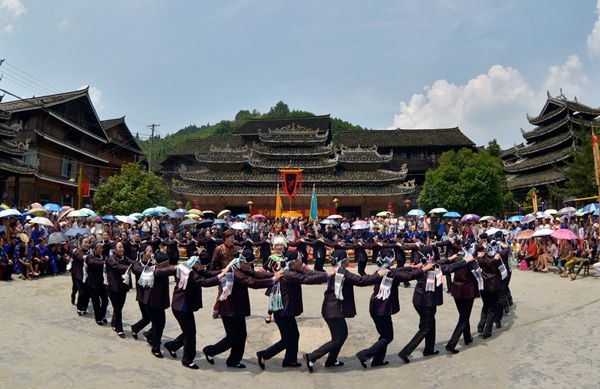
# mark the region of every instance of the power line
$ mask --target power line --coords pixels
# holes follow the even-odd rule
[[[149,158],[148,161],[149,161],[148,170],[150,172],[152,168],[153,147],[154,139],[155,127],[157,127],[161,125],[159,124],[154,124],[154,123],[146,127],[152,128],[151,129],[150,146]]]

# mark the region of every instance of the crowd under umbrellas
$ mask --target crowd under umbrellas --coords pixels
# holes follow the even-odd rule
[[[97,325],[107,325],[107,302],[109,298],[114,311],[110,325],[120,338],[125,338],[121,314],[127,289],[121,285],[130,271],[136,274],[136,293],[155,293],[170,296],[162,277],[177,277],[172,302],[181,297],[182,277],[201,277],[197,285],[219,285],[219,300],[215,303],[213,316],[227,318],[230,312],[227,301],[236,290],[232,285],[243,285],[247,277],[258,277],[254,282],[269,288],[269,308],[278,313],[277,292],[288,282],[283,274],[305,273],[312,283],[328,283],[325,298],[343,306],[341,296],[352,296],[345,288],[374,285],[374,300],[387,300],[389,288],[417,279],[414,301],[428,301],[443,288],[443,275],[449,276],[475,261],[485,270],[502,277],[502,288],[507,288],[508,273],[517,263],[524,270],[548,264],[526,257],[534,239],[548,239],[558,242],[571,242],[573,252],[578,242],[597,240],[598,224],[590,224],[599,208],[594,204],[578,209],[551,210],[504,220],[491,215],[462,214],[442,208],[436,208],[426,212],[417,208],[400,217],[384,210],[366,219],[351,219],[338,214],[314,221],[299,217],[286,217],[273,221],[263,215],[234,215],[228,210],[171,209],[159,206],[128,215],[98,215],[90,208],[72,209],[54,204],[34,204],[24,213],[7,208],[0,212],[5,237],[38,247],[46,245],[52,247],[47,256],[62,257],[62,263],[47,264],[46,269],[54,274],[66,271],[63,265],[70,265],[73,284],[71,299],[79,315],[86,316],[90,296]],[[509,312],[510,294],[498,295],[487,293],[477,276],[477,266],[463,275],[478,286],[484,299],[484,307],[478,327],[484,338],[491,336],[491,324],[501,325],[500,311]],[[321,355],[330,353],[325,367],[337,367],[344,364],[335,358],[347,335],[346,317],[330,317],[323,315],[332,333],[332,343],[304,355],[306,367],[311,373]],[[424,356],[435,355],[438,351],[431,348],[431,336],[435,337],[435,310],[415,305],[422,322],[418,333],[398,355],[407,364],[412,351],[426,337]],[[140,305],[143,325],[132,327],[131,335],[137,337],[144,325],[152,323],[152,330],[145,333],[154,356],[161,358],[160,340],[164,323],[164,305],[144,308]],[[232,321],[223,320],[226,336],[224,340],[203,350],[208,363],[213,364],[222,343],[246,342],[238,336],[245,330],[245,316]],[[102,295],[85,283],[87,259],[91,270],[98,262],[113,270],[108,272],[108,286]],[[569,275],[579,263],[580,267],[596,263],[597,250],[586,259],[557,258],[556,265]],[[372,366],[384,366],[388,362],[375,356],[388,345],[379,342],[377,354],[365,349],[356,354],[361,366],[367,368],[366,361],[372,358]],[[275,315],[284,345],[290,344],[295,318],[286,321]],[[250,272],[238,280],[234,274],[252,270],[255,257],[260,259],[267,279]],[[256,355],[262,369],[280,343]],[[242,356],[234,350],[227,361],[228,367],[243,368]],[[193,311],[179,317],[184,339],[193,317]],[[197,369],[192,352],[184,347],[183,366]],[[371,261],[378,265],[378,273],[366,274],[364,265],[370,259],[365,250],[372,252]],[[172,357],[185,341],[168,343],[164,346]],[[388,323],[381,327],[382,322],[375,314],[374,319],[378,332],[385,339]],[[457,354],[455,335],[445,347],[450,354]],[[323,270],[323,254],[331,258],[333,271]],[[385,282],[393,263],[398,264],[392,276],[402,282]],[[284,367],[297,367],[301,364],[294,358],[284,360]],[[348,265],[351,259],[358,263],[358,276],[351,273]],[[455,330],[458,337],[466,331],[463,317]],[[101,271],[93,277],[99,285],[105,285]],[[464,344],[473,342],[469,331]],[[581,222],[574,231],[570,221]],[[454,293],[454,284],[447,282],[447,288]],[[316,273],[309,273],[310,259]],[[285,251],[276,246],[284,241]],[[233,238],[233,246],[227,246],[227,240]],[[6,274],[7,260],[4,265],[0,270]],[[22,271],[28,266],[20,261]],[[173,262],[170,253],[178,254]]]

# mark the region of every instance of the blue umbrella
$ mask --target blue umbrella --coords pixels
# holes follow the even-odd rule
[[[462,215],[457,212],[451,211],[450,212],[446,212],[443,216],[443,217],[448,218],[460,218],[461,216]]]
[[[177,209],[174,212],[184,215],[188,213],[189,212],[185,209],[181,208]]]
[[[102,221],[107,222],[114,222],[119,220],[115,217],[116,216],[111,215],[106,215],[102,217]]]
[[[599,216],[600,214],[600,210],[598,209],[596,209],[593,214],[593,216]]]
[[[227,221],[223,219],[215,219],[213,223],[214,224],[218,224],[216,225],[223,224],[227,224]]]
[[[79,211],[86,214],[90,217],[97,217],[97,214],[92,210],[88,208],[81,208]]]
[[[583,207],[583,212],[586,213],[592,213],[599,209],[599,207],[598,203],[590,203]]]
[[[171,212],[171,210],[163,206],[159,206],[155,207],[155,210],[161,213],[166,213]]]
[[[89,229],[77,227],[72,227],[66,231],[64,235],[70,237],[76,236],[79,235],[91,235],[91,231]]]
[[[327,225],[336,225],[339,223],[332,219],[325,219],[321,221],[320,224]]]
[[[525,216],[519,215],[514,215],[507,219],[510,222],[521,222],[524,217]]]
[[[245,220],[247,217],[247,215],[243,214],[239,214],[241,215],[237,215],[236,217],[242,220]]]
[[[154,216],[159,214],[160,212],[154,208],[146,208],[142,213],[143,216]]]
[[[61,212],[62,210],[61,206],[57,204],[53,203],[48,203],[44,205],[43,208],[44,209],[51,212]]]
[[[413,209],[407,213],[407,216],[412,216],[417,217],[424,216],[425,214],[425,212],[423,210],[419,209]]]

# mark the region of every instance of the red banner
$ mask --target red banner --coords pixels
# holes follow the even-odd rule
[[[297,195],[301,194],[302,170],[280,170],[282,175],[284,192],[291,200]]]
[[[85,180],[82,180],[81,195],[83,197],[89,197],[90,195],[90,182],[91,181],[83,179]]]

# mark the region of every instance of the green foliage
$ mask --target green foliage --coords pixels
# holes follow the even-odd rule
[[[486,149],[490,155],[494,156],[495,157],[500,157],[501,152],[501,148],[496,139],[492,139],[491,142],[490,140]]]
[[[234,131],[250,119],[273,118],[310,117],[315,115],[310,112],[299,110],[291,110],[286,103],[279,101],[266,113],[262,114],[255,109],[251,110],[240,110],[235,116],[235,120],[223,120],[215,124],[208,124],[200,126],[193,125],[189,125],[176,132],[163,137],[157,136],[154,137],[154,145],[152,158],[154,162],[163,160],[168,153],[174,151],[182,144],[193,139],[203,139],[215,137],[224,137],[232,135]],[[351,130],[364,130],[365,128],[337,118],[332,118],[331,121],[333,141],[337,143],[339,139],[339,135],[340,131]],[[145,141],[137,140],[145,154],[149,156],[150,152],[150,140]]]
[[[570,196],[581,197],[585,197],[597,195],[598,191],[596,184],[594,173],[594,162],[593,153],[591,145],[591,132],[589,128],[576,128],[574,131],[576,144],[576,148],[573,154],[573,158],[567,163],[564,169],[565,181],[559,185],[553,185],[549,187],[551,195],[561,200]]]
[[[427,210],[437,207],[441,207],[462,213],[475,213],[481,215],[502,213],[507,205],[512,202],[512,197],[506,187],[504,171],[500,158],[493,156],[486,150],[480,150],[475,152],[470,149],[464,148],[457,152],[449,151],[442,154],[438,168],[427,171],[423,189],[418,199],[420,207]]]
[[[140,170],[140,165],[136,163],[132,163],[123,166],[119,174],[108,178],[106,182],[102,183],[98,188],[94,197],[94,203],[96,208],[101,214],[126,215],[136,212],[140,212],[147,208],[165,204],[168,197],[168,188],[161,180],[152,173],[147,173]]]

